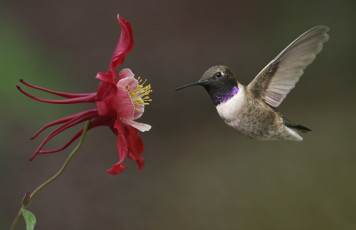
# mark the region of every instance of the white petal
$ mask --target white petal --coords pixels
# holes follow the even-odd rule
[[[122,119],[122,123],[123,122],[137,129],[142,132],[149,131],[151,128],[151,126],[147,124],[136,122],[132,120],[126,120]]]

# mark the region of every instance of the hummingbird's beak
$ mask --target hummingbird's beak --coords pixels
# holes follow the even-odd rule
[[[176,91],[179,90],[183,89],[184,88],[192,86],[201,85],[204,83],[199,81],[197,82],[196,82],[184,85],[175,89]]]

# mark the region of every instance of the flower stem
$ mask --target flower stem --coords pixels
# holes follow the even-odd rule
[[[35,189],[30,195],[30,203],[34,197],[43,189],[48,185],[57,179],[64,171],[68,166],[72,159],[81,147],[83,143],[88,129],[90,124],[90,120],[88,120],[85,126],[80,140],[78,144],[75,148],[70,154],[57,173],[50,178]],[[18,221],[22,215],[22,209],[26,207],[24,206],[26,205],[22,205],[10,228],[10,230],[14,230],[16,225]],[[28,204],[26,206],[27,207],[30,205]]]
[[[16,225],[17,225],[18,222],[22,215],[23,205],[18,212],[10,228],[10,230],[14,230]]]

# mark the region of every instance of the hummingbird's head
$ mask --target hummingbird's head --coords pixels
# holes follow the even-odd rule
[[[228,100],[238,92],[238,84],[235,76],[227,66],[222,65],[218,65],[210,68],[204,73],[202,77],[199,81],[176,88],[178,90],[191,86],[200,85],[204,87],[210,96],[214,104],[217,105]]]

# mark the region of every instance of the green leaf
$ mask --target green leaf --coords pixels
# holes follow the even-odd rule
[[[36,219],[35,215],[31,212],[25,209],[22,209],[22,213],[26,223],[26,230],[34,230],[34,227],[36,223]]]

